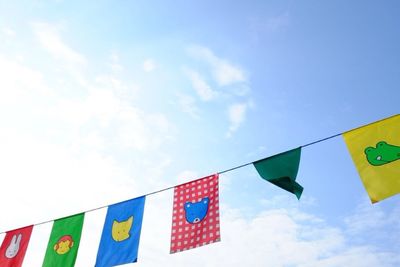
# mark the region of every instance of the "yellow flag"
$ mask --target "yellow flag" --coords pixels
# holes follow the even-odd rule
[[[346,143],[352,158],[370,198],[372,203],[375,203],[398,193],[400,193],[400,114],[396,115],[350,131],[343,134],[344,139]]]

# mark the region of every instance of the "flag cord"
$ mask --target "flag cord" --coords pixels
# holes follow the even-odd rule
[[[324,138],[320,139],[316,141],[311,142],[301,146],[299,146],[303,148],[305,147],[319,143],[336,137],[341,135],[344,133],[340,133]],[[254,164],[252,163],[256,161],[252,161],[229,169],[222,171],[218,172],[218,174],[221,174],[235,170],[249,165]]]
[[[311,142],[301,146],[299,146],[303,148],[309,146],[328,140],[339,136],[343,134],[363,127],[368,125],[386,120],[396,116],[400,114],[397,114],[390,117],[371,123],[352,129],[348,131],[332,135],[328,137],[320,139],[316,141]],[[229,172],[252,164],[256,161],[253,161],[234,167],[218,172],[217,173],[217,174],[221,174]],[[74,214],[74,215],[82,213],[86,213],[91,212],[105,208],[111,205],[112,205],[124,202],[129,200],[125,200],[125,201],[118,202],[91,209],[78,213]],[[182,184],[178,184],[173,186],[172,186],[155,191],[142,195],[143,196],[147,196],[163,192],[174,188]],[[32,226],[36,226],[41,225],[52,222],[53,221],[57,219],[50,219],[52,220],[48,220],[41,222],[33,224]],[[194,181],[198,179],[195,179],[184,183],[183,184],[189,183]],[[1,231],[0,234],[3,234],[9,232],[7,231]],[[260,159],[260,160],[268,158],[268,157]],[[72,215],[68,216],[65,217],[67,217],[74,216]]]
[[[254,161],[253,161],[241,165],[217,172],[219,174],[221,174],[236,170],[237,169],[245,167],[249,165],[253,164]],[[324,138],[320,139],[316,141],[301,146],[301,147],[305,147],[316,144],[341,135],[341,133]],[[152,195],[166,191],[174,188],[181,184],[179,184],[172,186],[168,187],[158,190],[142,195],[143,196],[147,196]],[[82,212],[76,214],[84,213],[93,212],[107,207],[111,205],[120,203],[119,201],[118,203],[114,203],[87,210]],[[54,219],[50,219],[52,220],[48,220],[41,222],[33,224],[33,226],[36,226],[45,224],[54,221]],[[4,234],[8,231],[2,231],[0,234]],[[195,180],[193,180],[184,183],[189,183]]]
[[[312,142],[310,142],[310,143],[300,146],[304,148],[305,147],[319,143],[330,139],[334,138],[343,134],[344,133],[340,133],[333,135],[319,140]]]

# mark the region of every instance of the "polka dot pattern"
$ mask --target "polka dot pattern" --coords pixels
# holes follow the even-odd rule
[[[171,242],[170,253],[174,253],[190,249],[219,241],[220,241],[219,201],[219,195],[218,174],[217,174],[199,179],[195,181],[177,186],[174,190],[173,217],[172,221]],[[190,202],[195,203],[201,201],[204,197],[209,197],[208,210],[206,216],[200,222],[190,223],[186,220],[184,207],[185,203]]]

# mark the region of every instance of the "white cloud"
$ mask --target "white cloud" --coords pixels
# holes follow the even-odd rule
[[[14,105],[18,102],[25,100],[24,96],[25,97],[31,97],[35,95],[45,95],[49,96],[51,92],[47,85],[45,83],[44,78],[41,72],[32,69],[21,64],[16,61],[8,59],[0,54],[0,72],[2,77],[0,83],[0,102],[3,106],[7,106]]]
[[[212,73],[217,83],[221,86],[225,86],[230,85],[241,82],[246,82],[247,78],[245,72],[239,67],[232,64],[226,60],[218,57],[209,49],[205,47],[201,46],[193,46],[188,49],[190,55],[200,60],[204,61],[210,65],[212,69]]]
[[[366,201],[356,207],[356,211],[354,214],[344,219],[347,225],[350,232],[355,234],[361,232],[365,231],[366,229],[375,228],[375,229],[384,227],[389,224],[392,224],[394,218],[388,217],[378,205],[372,205]]]
[[[393,253],[389,253],[381,252],[372,247],[366,246],[361,246],[359,247],[351,247],[338,253],[333,253],[327,257],[322,258],[313,262],[299,265],[301,267],[339,267],[343,266],[360,267],[371,267],[375,266],[392,267],[398,266],[399,261],[399,257]]]
[[[74,127],[82,127],[86,124],[93,124],[98,126],[97,137],[98,141],[107,138],[109,144],[113,144],[126,149],[133,149],[141,151],[148,151],[157,149],[166,141],[171,139],[174,133],[174,128],[166,116],[160,113],[147,113],[142,110],[122,101],[111,89],[90,89],[87,97],[77,100],[63,100],[53,107],[53,111],[50,115],[54,120],[57,118],[61,119]],[[110,131],[114,134],[105,134]]]
[[[89,132],[85,137],[84,135],[81,139],[80,145],[97,150],[103,151],[106,147],[106,140],[97,130]]]
[[[112,51],[110,56],[111,64],[110,62],[111,69],[115,72],[119,72],[123,70],[124,70],[124,68],[120,63],[120,59],[118,53],[116,51]]]
[[[181,94],[177,93],[179,94],[176,95],[178,99],[178,103],[181,109],[184,113],[188,113],[190,115],[194,118],[199,118],[199,110],[197,106],[196,107],[196,102],[195,98],[189,95]]]
[[[16,36],[16,32],[12,29],[8,27],[3,27],[1,30],[1,32],[5,35],[9,37],[14,37]]]
[[[247,96],[248,96],[251,91],[250,87],[248,84],[248,78],[244,71],[239,67],[232,64],[226,60],[218,57],[209,49],[202,46],[195,45],[187,48],[187,52],[194,58],[204,62],[211,67],[211,72],[218,87],[219,86],[225,86],[230,90],[219,91],[213,90],[200,73],[189,68],[184,68],[186,75],[190,78],[193,87],[196,91],[197,95],[204,101],[209,101],[218,97],[223,100],[234,97],[238,99],[242,99]],[[244,122],[248,108],[252,107],[253,103],[251,99],[246,100],[235,100],[242,103],[233,104],[228,106],[228,112],[229,128],[226,134],[229,138],[240,126]]]
[[[213,99],[217,96],[217,93],[213,90],[212,89],[198,72],[192,70],[185,67],[184,71],[191,81],[193,87],[200,98],[204,101],[209,101]]]
[[[11,198],[15,197],[19,199],[12,205],[3,207],[2,227],[12,228],[12,221],[30,223],[27,218],[33,218],[45,220],[51,218],[62,216],[114,200],[118,191],[121,198],[134,195],[140,187],[136,186],[128,190],[123,184],[128,181],[133,184],[137,182],[130,180],[125,170],[110,156],[92,152],[78,153],[71,147],[61,144],[49,144],[44,140],[25,134],[20,134],[15,131],[2,129],[0,137],[2,149],[0,153],[0,160],[6,164],[0,171],[1,176],[7,177],[2,183],[1,201],[10,203]],[[8,193],[4,192],[4,188],[15,189]],[[61,201],[64,197],[59,196],[70,196]],[[15,214],[15,210],[22,211]],[[104,192],[109,192],[105,197]]]
[[[118,98],[119,98],[122,103],[131,103],[137,100],[137,96],[142,87],[138,84],[119,79],[115,74],[102,74],[95,77],[95,83],[85,87],[95,90],[100,89],[105,90],[109,90],[113,91]],[[112,70],[117,72],[120,70]]]
[[[368,233],[369,240],[374,240],[375,243],[383,243],[389,246],[400,248],[398,235],[400,235],[400,224],[398,219],[398,215],[400,211],[400,205],[393,205],[389,211],[383,209],[380,203],[372,205],[366,196],[361,203],[356,207],[352,215],[346,217],[344,221],[347,227],[347,234],[355,236],[362,236],[363,233]],[[362,239],[358,238],[354,238],[353,242],[363,243]]]
[[[371,267],[376,266],[395,267],[400,260],[396,250],[383,252],[373,245],[351,246],[342,229],[327,225],[320,217],[310,221],[303,218],[314,218],[315,216],[297,211],[290,212],[282,209],[273,209],[259,213],[250,219],[243,216],[245,211],[226,207],[221,210],[221,242],[195,249],[172,255],[168,255],[170,238],[171,222],[172,189],[168,193],[155,195],[148,199],[144,218],[142,238],[138,266],[220,266],[222,261],[227,266],[272,266],[276,267],[293,266],[310,267],[319,266],[340,267],[344,266],[359,267]]]
[[[119,146],[136,149],[142,151],[151,150],[155,150],[161,146],[166,140],[172,139],[173,127],[165,116],[165,115],[159,113],[149,114],[144,114],[142,111],[132,108],[121,109],[116,119],[121,124],[116,131],[116,142]]]
[[[85,57],[67,45],[62,39],[56,27],[52,25],[45,23],[41,23],[37,22],[32,24],[34,32],[39,41],[46,50],[55,58],[63,61],[80,65],[84,65],[88,62]]]
[[[79,127],[93,119],[97,120],[102,127],[107,127],[118,112],[120,108],[121,101],[112,90],[106,89],[91,89],[86,97],[81,99],[63,99],[59,100],[58,104],[52,107],[52,113],[48,114],[54,119],[57,117],[71,124],[75,127]]]
[[[215,64],[215,70],[214,74],[217,81],[220,85],[229,85],[236,82],[241,82],[246,80],[245,76],[242,70],[232,65],[227,62],[221,61],[217,61]]]
[[[103,75],[95,77],[95,83],[89,84],[83,88],[80,97],[57,99],[56,104],[51,105],[49,114],[47,115],[51,120],[58,121],[62,121],[68,125],[68,129],[73,133],[77,131],[82,127],[89,129],[87,136],[80,134],[76,137],[80,141],[75,144],[85,144],[93,148],[96,146],[101,150],[108,147],[115,146],[126,149],[132,149],[143,152],[157,149],[165,142],[171,140],[175,132],[174,128],[168,119],[164,114],[155,112],[147,112],[134,106],[132,101],[136,99],[135,93],[139,90],[134,86],[129,86],[123,81],[112,75]],[[95,139],[89,141],[89,135]]]
[[[230,123],[229,129],[227,135],[229,137],[237,130],[244,121],[245,120],[246,112],[248,108],[248,104],[246,103],[237,103],[230,106],[229,105],[228,112],[228,116]]]
[[[157,66],[154,60],[149,58],[150,59],[146,59],[143,63],[143,70],[146,72],[151,72],[156,69]]]

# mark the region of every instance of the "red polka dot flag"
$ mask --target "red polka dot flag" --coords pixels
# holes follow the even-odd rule
[[[175,187],[174,190],[173,216],[172,221],[171,242],[170,253],[174,253],[198,247],[215,242],[220,241],[219,201],[219,195],[218,174],[209,176],[184,184]]]

